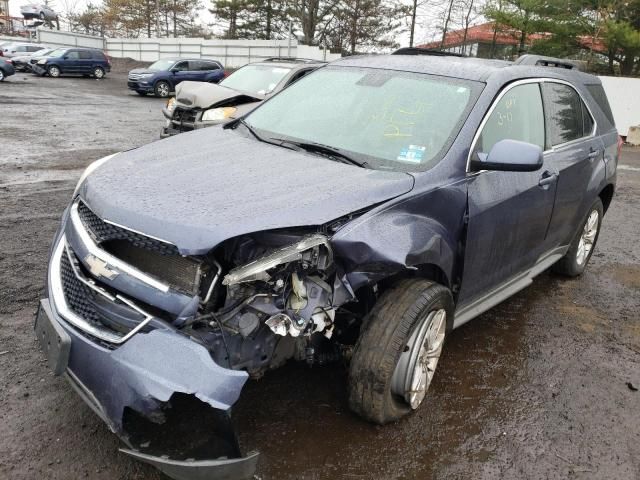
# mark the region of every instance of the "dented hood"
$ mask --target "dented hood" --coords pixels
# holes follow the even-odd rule
[[[80,194],[93,211],[104,219],[142,233],[174,243],[182,254],[203,254],[226,239],[252,232],[289,227],[321,225],[339,217],[406,193],[413,188],[413,177],[406,173],[369,170],[341,163],[315,155],[298,152],[246,138],[233,131],[213,127],[178,135],[117,155],[94,171],[84,182],[80,189]]]
[[[262,101],[265,96],[252,93],[247,93],[225,87],[221,85],[202,82],[185,81],[177,85],[176,90],[176,102],[181,105],[188,107],[209,108],[221,103],[227,104],[256,102]]]

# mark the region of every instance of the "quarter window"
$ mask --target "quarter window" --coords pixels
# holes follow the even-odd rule
[[[510,89],[499,99],[484,125],[476,144],[474,154],[481,153],[488,154],[492,147],[498,142],[506,139],[522,141],[537,145],[544,149],[545,139],[543,105],[539,85],[534,83],[516,86]]]
[[[554,146],[575,140],[592,133],[594,122],[576,90],[567,85],[551,82],[545,82],[543,85],[543,92],[545,103],[546,114],[548,121],[548,129],[550,146]]]

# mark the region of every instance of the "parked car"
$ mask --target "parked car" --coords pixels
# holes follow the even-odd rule
[[[26,19],[39,19],[45,21],[52,21],[56,20],[58,16],[55,11],[45,4],[30,4],[21,6],[21,15]]]
[[[49,54],[55,50],[51,48],[46,48],[24,55],[16,56],[12,57],[12,61],[17,71],[30,71],[30,65],[33,60],[35,64],[36,62]]]
[[[530,284],[535,276],[549,268],[572,278],[583,273],[595,248],[603,218],[613,198],[621,144],[600,78],[573,70],[519,63],[462,58],[410,49],[391,55],[348,57],[317,69],[237,120],[220,127],[190,132],[100,159],[83,172],[52,245],[45,298],[40,301],[35,330],[53,371],[66,377],[88,404],[127,443],[124,453],[154,465],[173,478],[252,478],[258,454],[241,455],[229,415],[248,377],[255,378],[293,358],[313,364],[350,357],[348,383],[350,407],[367,420],[384,425],[417,410],[427,393],[449,333]],[[210,443],[176,436],[175,424],[181,432],[210,432]]]
[[[44,45],[35,44],[31,43],[10,43],[10,44],[3,46],[1,52],[1,56],[9,58],[16,56],[22,56],[30,53],[34,53],[49,48]]]
[[[102,79],[111,68],[111,62],[104,53],[100,50],[88,48],[79,48],[59,48],[40,59],[31,67],[34,73],[41,75],[48,75],[55,78],[64,75],[73,74],[90,75],[98,79]]]
[[[15,74],[15,69],[13,65],[11,60],[0,57],[0,82],[4,81],[5,78]]]
[[[204,59],[166,58],[155,62],[148,67],[131,70],[128,76],[128,88],[143,96],[152,93],[159,97],[168,97],[178,84],[184,81],[192,81],[216,83],[223,79],[225,75],[223,65],[216,60]]]
[[[188,82],[181,83],[176,89],[176,96],[168,101],[163,113],[167,121],[160,134],[161,138],[183,132],[228,122],[249,112],[258,106],[262,101],[327,63],[314,60],[278,57],[271,58],[244,66],[233,73],[216,85]]]

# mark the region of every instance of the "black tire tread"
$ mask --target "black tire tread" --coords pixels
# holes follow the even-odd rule
[[[349,375],[349,404],[351,409],[364,418],[375,423],[382,424],[397,420],[412,411],[408,405],[393,398],[390,386],[392,376],[399,357],[415,324],[424,310],[440,303],[446,310],[448,316],[453,314],[453,302],[450,291],[445,287],[427,279],[405,279],[383,293],[370,313],[353,353]]]

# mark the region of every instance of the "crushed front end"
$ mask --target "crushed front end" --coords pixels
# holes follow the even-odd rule
[[[47,297],[40,301],[35,330],[53,371],[68,378],[77,392],[125,443],[124,453],[151,464],[175,479],[197,478],[232,479],[252,478],[259,454],[242,455],[231,424],[230,411],[248,377],[255,378],[293,358],[311,363],[328,361],[341,355],[337,343],[328,341],[335,334],[337,309],[355,298],[335,260],[327,232],[312,228],[292,229],[254,233],[228,239],[204,255],[182,255],[175,245],[102,219],[78,196],[66,211],[52,249],[48,276]]]

